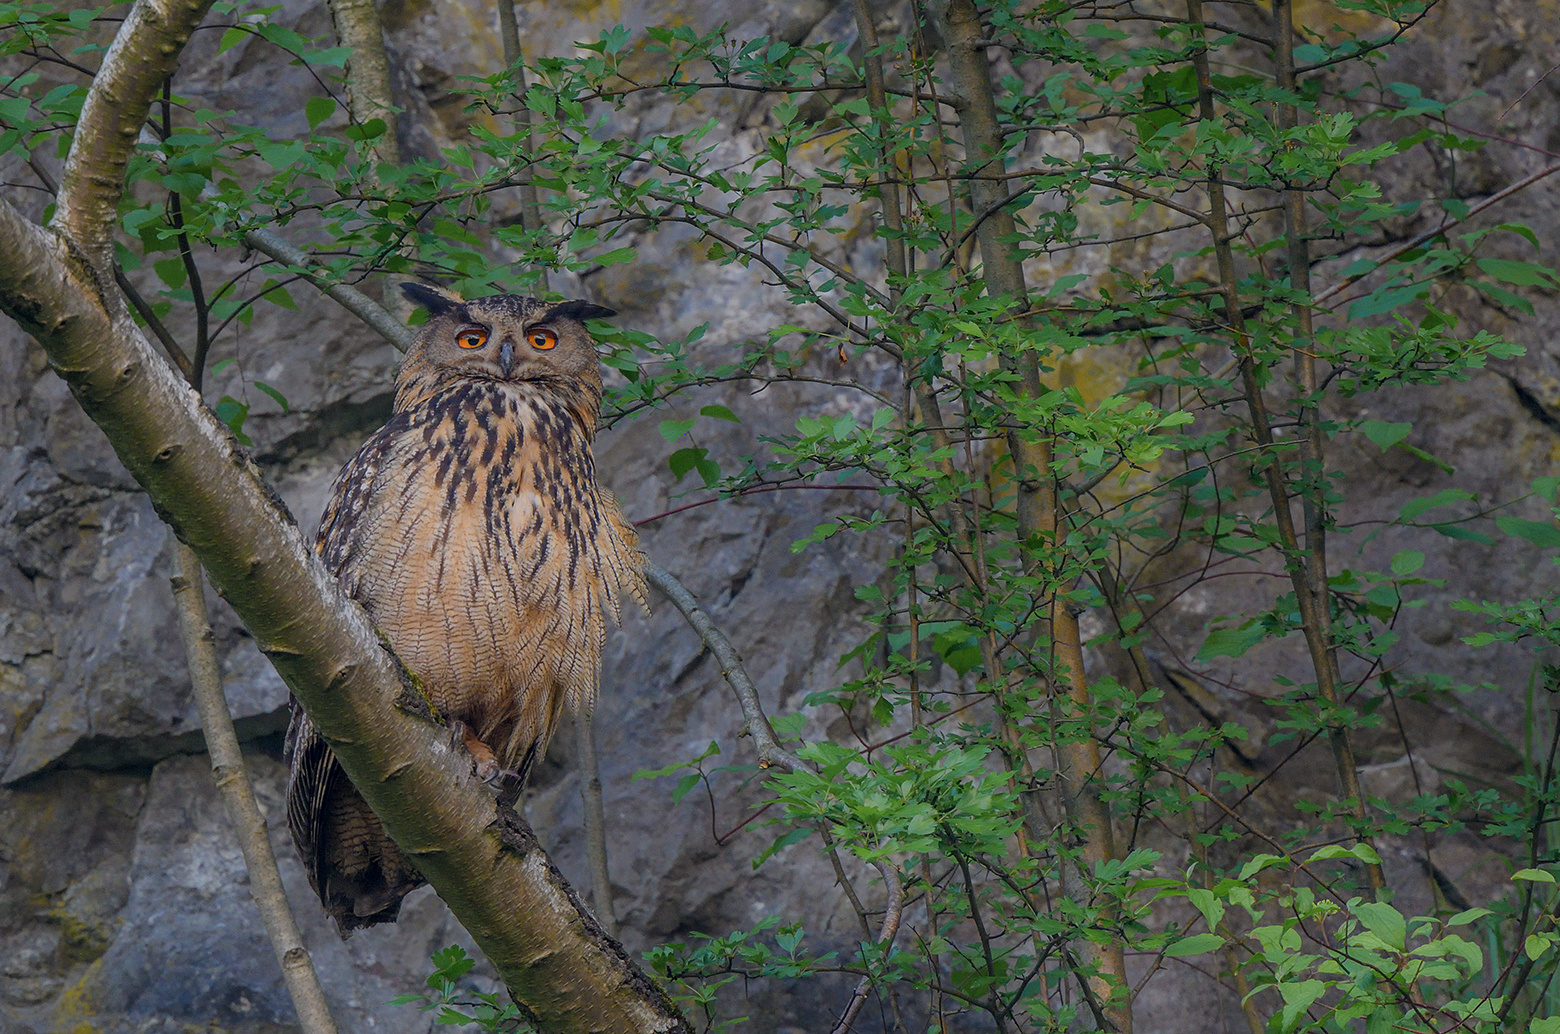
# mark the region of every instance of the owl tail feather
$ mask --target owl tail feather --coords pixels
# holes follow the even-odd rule
[[[311,884],[344,939],[357,929],[397,920],[403,897],[426,882],[385,832],[377,817],[351,784],[334,755],[295,703],[287,739],[287,758],[290,768],[287,798],[289,828]]]

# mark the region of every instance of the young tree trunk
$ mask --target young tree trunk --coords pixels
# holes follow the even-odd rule
[[[188,546],[173,540],[177,571],[172,586],[196,704],[216,784],[242,851],[252,895],[277,958],[303,1034],[336,1034],[337,1030],[309,953],[304,945],[283,887],[264,818],[260,814],[222,687],[221,677],[204,595],[204,579],[199,560]]]
[[[959,122],[964,138],[970,198],[977,221],[976,237],[980,247],[982,273],[989,295],[1008,297],[1018,320],[1029,306],[1023,266],[1012,242],[1017,230],[1008,207],[1011,202],[1006,180],[981,174],[1002,171],[1004,146],[986,52],[986,32],[973,0],[948,0],[935,6],[949,53],[950,83],[959,93]],[[1007,442],[1014,470],[1018,535],[1032,547],[1025,554],[1030,573],[1040,573],[1034,550],[1049,548],[1059,540],[1057,498],[1049,437],[1015,425],[1008,429]],[[1115,856],[1115,846],[1109,810],[1100,797],[1098,779],[1102,763],[1098,741],[1091,735],[1056,746],[1063,804],[1080,838],[1080,863],[1088,869]],[[1085,678],[1078,620],[1059,592],[1046,604],[1055,668],[1052,695],[1076,714],[1086,714],[1093,707]],[[1122,942],[1114,940],[1106,944],[1084,941],[1077,946],[1084,962],[1099,969],[1089,988],[1107,1019],[1121,1034],[1131,1034],[1132,1018]],[[1005,365],[1017,376],[1015,392],[1034,399],[1045,392],[1035,353],[1027,352],[1016,359],[1004,358]]]

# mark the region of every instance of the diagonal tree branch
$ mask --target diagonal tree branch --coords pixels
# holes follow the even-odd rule
[[[141,0],[123,25],[91,90],[72,146],[55,223],[46,230],[0,201],[0,308],[33,336],[182,542],[189,546],[336,753],[355,785],[488,956],[528,1019],[548,1032],[684,1032],[688,1027],[670,1000],[596,924],[517,815],[498,806],[436,724],[413,678],[387,649],[359,606],[351,602],[309,549],[288,511],[226,429],[142,336],[110,282],[111,234],[126,162],[142,117],[206,5]]]

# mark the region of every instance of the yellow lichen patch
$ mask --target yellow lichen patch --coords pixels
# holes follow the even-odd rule
[[[103,963],[99,960],[92,963],[75,983],[65,989],[56,1002],[52,1032],[56,1034],[95,1034],[101,1028],[93,1021],[99,1014],[96,998],[96,990]]]

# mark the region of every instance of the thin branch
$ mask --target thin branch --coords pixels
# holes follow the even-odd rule
[[[791,771],[813,771],[813,767],[780,746],[759,699],[757,690],[730,641],[700,606],[694,596],[675,577],[654,563],[647,563],[645,569],[646,582],[660,591],[683,615],[720,665],[722,675],[736,695],[745,720],[744,733],[753,737],[762,767],[780,765]]]
[[[576,727],[587,856],[592,878],[592,899],[597,919],[609,936],[618,937],[618,924],[614,908],[606,842],[606,829],[600,768],[594,729],[593,706],[581,706],[576,716]]]
[[[886,956],[893,943],[901,921],[904,902],[903,886],[891,862],[884,861],[874,863],[882,875],[887,889],[887,902],[880,932],[876,942],[879,950]],[[831,1034],[846,1034],[865,1001],[872,982],[872,976],[868,975],[861,978],[844,1013]]]
[[[202,568],[194,552],[170,533],[178,573],[171,580],[180,630],[189,667],[195,701],[215,780],[244,859],[251,893],[276,956],[304,1034],[337,1034],[335,1025],[310,956],[305,947],[286,896],[266,826],[255,799],[224,692],[204,594]]]

